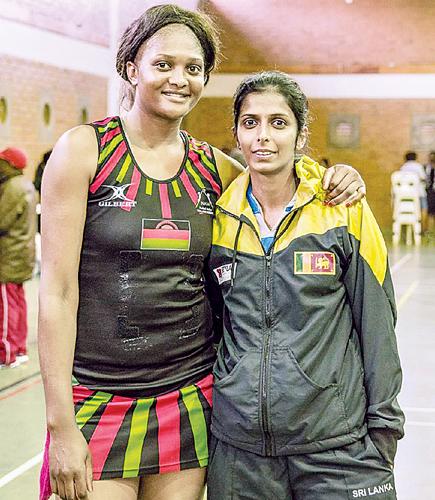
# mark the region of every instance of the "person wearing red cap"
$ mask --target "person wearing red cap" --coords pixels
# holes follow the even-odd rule
[[[0,152],[0,368],[17,366],[28,359],[26,347],[27,331],[27,309],[23,285],[25,281],[31,278],[33,269],[35,253],[36,208],[36,194],[32,182],[24,177],[23,170],[28,162],[26,156],[20,149],[9,147]]]

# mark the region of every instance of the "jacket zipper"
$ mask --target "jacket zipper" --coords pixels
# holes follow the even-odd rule
[[[265,319],[266,331],[264,337],[264,345],[261,369],[260,405],[261,409],[263,431],[265,436],[265,448],[266,456],[271,456],[273,451],[272,436],[269,424],[269,419],[267,403],[269,366],[271,337],[272,332],[271,327],[272,320],[271,315],[271,306],[272,302],[271,291],[271,267],[274,250],[274,246],[276,242],[285,232],[293,220],[300,206],[297,210],[290,212],[288,220],[283,231],[279,233],[279,229],[287,217],[284,217],[280,222],[276,230],[274,239],[268,253],[265,253],[266,264],[265,285],[265,294],[266,298],[265,305]]]
[[[254,231],[260,243],[264,253],[266,261],[265,290],[266,294],[265,313],[265,319],[266,331],[264,335],[264,343],[263,354],[261,363],[260,394],[260,402],[262,430],[265,437],[265,448],[266,456],[271,456],[273,451],[272,436],[269,424],[269,418],[267,404],[269,363],[270,355],[271,331],[271,289],[270,282],[271,268],[274,246],[276,242],[285,232],[293,220],[298,210],[313,200],[313,197],[303,205],[288,214],[289,218],[282,232],[279,233],[279,229],[282,225],[287,216],[282,219],[277,227],[272,245],[268,253],[264,252],[264,248],[255,227],[249,219],[244,216],[238,216],[227,211],[220,206],[217,208],[227,215],[245,223]]]
[[[261,425],[265,440],[265,449],[267,457],[272,455],[272,436],[270,431],[267,404],[267,391],[268,387],[267,380],[267,376],[270,353],[271,323],[271,299],[270,276],[270,271],[273,249],[271,253],[266,253],[262,244],[261,239],[255,227],[250,220],[243,215],[239,217],[219,207],[220,210],[227,215],[237,220],[245,223],[251,228],[258,239],[264,254],[266,261],[266,273],[265,280],[266,300],[265,315],[264,319],[266,327],[266,331],[264,335],[263,354],[261,362],[260,395]]]
[[[270,349],[271,331],[271,298],[270,273],[272,254],[265,254],[266,262],[265,289],[266,300],[265,305],[265,318],[266,330],[264,338],[264,344],[261,371],[261,378],[260,401],[262,420],[263,431],[265,436],[266,455],[268,456],[272,455],[272,438],[269,426],[269,420],[267,404],[268,383],[267,378],[269,370]]]

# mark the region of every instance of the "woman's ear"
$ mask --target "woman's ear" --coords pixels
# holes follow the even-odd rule
[[[299,150],[303,149],[306,144],[308,136],[308,129],[307,127],[303,127],[301,131],[299,132],[296,143],[296,149]]]
[[[126,71],[129,82],[134,86],[136,86],[138,81],[138,71],[137,67],[135,63],[129,60],[126,64]]]

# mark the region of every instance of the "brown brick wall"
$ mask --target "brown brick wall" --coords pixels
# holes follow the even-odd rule
[[[326,156],[333,163],[349,163],[360,171],[364,178],[368,189],[368,199],[381,227],[388,229],[391,225],[390,189],[390,174],[403,163],[403,155],[406,150],[411,148],[411,132],[412,114],[417,113],[435,113],[435,100],[310,100],[313,119],[310,128],[311,133],[309,155],[318,160]],[[220,148],[234,145],[231,129],[231,98],[204,98],[186,119],[184,126],[191,133],[200,139],[206,140]],[[328,113],[356,114],[360,116],[360,146],[355,149],[341,149],[328,147]],[[421,161],[427,161],[427,151],[419,151]]]
[[[29,165],[25,174],[31,177],[43,153],[52,147],[60,135],[68,129],[80,123],[80,111],[82,107],[87,107],[89,114],[89,121],[104,117],[106,113],[106,106],[107,84],[106,79],[79,72],[70,71],[47,65],[12,58],[0,55],[0,73],[2,77],[2,82],[0,88],[0,97],[5,96],[8,103],[8,121],[6,125],[0,126],[0,149],[10,145],[24,148],[29,157]],[[50,102],[52,109],[52,127],[43,127],[42,109],[45,102]]]
[[[224,47],[224,58],[220,70],[224,72],[248,72],[276,67],[285,71],[314,73],[323,72],[387,72],[394,71],[431,72],[435,71],[433,24],[435,17],[435,1],[429,0],[356,0],[350,5],[341,0],[276,0],[272,2],[266,0],[240,0],[231,2],[226,0],[211,0],[204,3],[222,28],[222,39]]]
[[[105,46],[109,46],[109,19],[108,8],[109,2],[105,0],[0,0],[0,17],[30,25],[44,30],[51,31],[73,38]]]

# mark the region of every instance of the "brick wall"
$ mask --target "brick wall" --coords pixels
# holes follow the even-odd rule
[[[109,47],[109,0],[0,0],[0,17],[26,24],[45,30],[52,31],[73,38]]]
[[[310,148],[308,154],[318,160],[326,156],[333,163],[348,163],[357,168],[364,177],[368,190],[368,198],[379,224],[384,228],[391,228],[390,188],[390,173],[399,168],[403,161],[404,152],[411,147],[411,135],[412,114],[417,113],[435,113],[435,100],[319,100],[315,99],[310,101],[313,120],[310,127]],[[207,140],[217,147],[233,147],[234,141],[231,130],[231,98],[207,98],[202,100],[186,119],[184,125],[187,130],[199,139]],[[330,113],[356,114],[360,116],[360,145],[355,149],[335,148],[328,146],[328,117]],[[426,163],[428,151],[419,150],[420,160]]]
[[[68,129],[79,124],[81,120],[81,110],[85,107],[88,111],[89,121],[104,117],[106,113],[106,103],[107,83],[106,79],[78,72],[60,69],[55,67],[0,55],[0,73],[2,77],[0,87],[0,97],[5,96],[8,107],[8,115],[7,122],[0,126],[0,148],[12,145],[23,148],[29,156],[29,165],[26,170],[26,175],[31,177],[43,153],[52,147],[60,135]],[[43,109],[45,102],[51,106],[51,123],[48,127],[43,124]]]
[[[435,16],[435,1],[428,0],[356,0],[350,5],[341,0],[278,0],[272,2],[265,0],[239,0],[235,2],[224,0],[211,0],[205,3],[208,10],[215,15],[218,25],[222,27],[222,37],[225,57],[221,65],[221,72],[249,72],[276,66],[280,69],[291,72],[376,72],[403,71],[408,72],[435,71],[435,41],[433,23]]]

